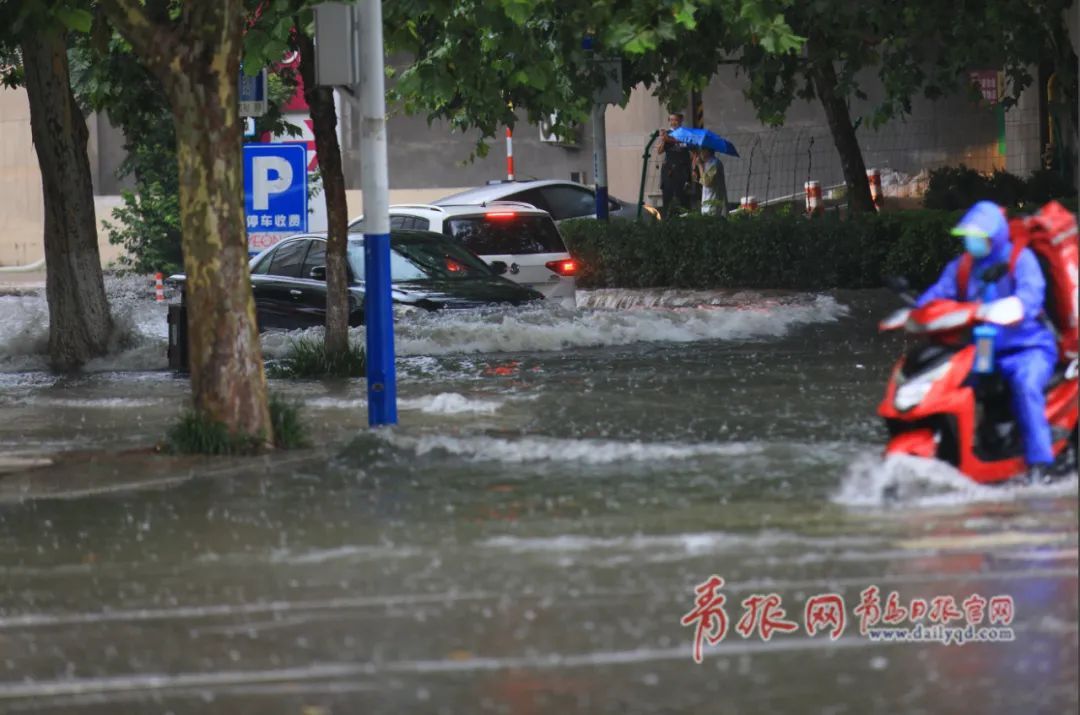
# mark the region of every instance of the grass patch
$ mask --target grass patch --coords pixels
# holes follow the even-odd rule
[[[307,431],[300,418],[300,403],[289,401],[277,393],[271,395],[269,404],[270,413],[275,437],[274,443],[277,448],[286,450],[303,448],[311,445],[308,439]]]
[[[326,352],[325,343],[322,339],[303,337],[291,341],[287,354],[279,360],[268,362],[266,370],[270,378],[315,378],[332,377],[343,378],[364,376],[366,369],[365,350],[361,347],[351,344],[345,352],[331,354]]]
[[[260,436],[230,434],[224,424],[192,410],[184,413],[177,424],[170,429],[166,436],[165,451],[174,454],[196,454],[216,456],[249,455],[261,452],[264,442]],[[309,446],[306,430],[300,418],[300,406],[276,394],[271,394],[269,402],[270,415],[275,437],[274,446],[279,449],[296,449]]]

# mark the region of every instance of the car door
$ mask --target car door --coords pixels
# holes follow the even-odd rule
[[[264,329],[293,329],[306,326],[297,308],[304,295],[304,287],[300,280],[300,272],[310,243],[310,239],[292,239],[284,242],[274,250],[265,273],[252,276],[260,327]]]
[[[319,239],[312,239],[300,272],[299,284],[300,296],[291,296],[297,299],[293,302],[297,312],[297,318],[307,326],[325,325],[327,291],[325,278],[326,262],[326,242]]]

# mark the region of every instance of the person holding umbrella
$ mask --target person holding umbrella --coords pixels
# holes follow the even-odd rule
[[[660,136],[661,140],[656,149],[656,154],[663,157],[661,170],[662,212],[664,218],[672,217],[677,206],[687,210],[690,206],[689,187],[692,169],[689,149],[685,143],[672,137],[670,133],[682,128],[683,115],[674,111],[668,118],[670,130],[661,130]]]

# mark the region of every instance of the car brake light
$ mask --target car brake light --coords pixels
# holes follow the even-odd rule
[[[548,269],[561,276],[572,276],[576,274],[578,269],[578,265],[576,261],[572,259],[549,261],[545,265]]]
[[[503,220],[512,219],[517,216],[516,212],[490,212],[486,214],[486,218],[490,220]]]

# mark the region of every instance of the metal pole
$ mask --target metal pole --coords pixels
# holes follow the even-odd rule
[[[515,177],[512,144],[512,129],[509,127],[506,128],[506,141],[507,181],[514,181]]]
[[[593,109],[592,119],[593,129],[593,150],[595,185],[596,215],[598,220],[608,221],[608,189],[606,151],[606,135],[605,118],[606,104],[596,102]]]
[[[640,220],[642,216],[643,208],[645,203],[644,198],[644,194],[648,163],[651,157],[651,149],[653,144],[659,135],[659,130],[654,130],[650,136],[644,151],[640,185],[639,188],[639,195],[636,218]]]
[[[385,116],[384,51],[380,0],[361,0],[357,7],[360,80],[362,185],[364,210],[366,362],[368,396],[369,426],[397,424],[392,305],[391,293],[387,142]]]

